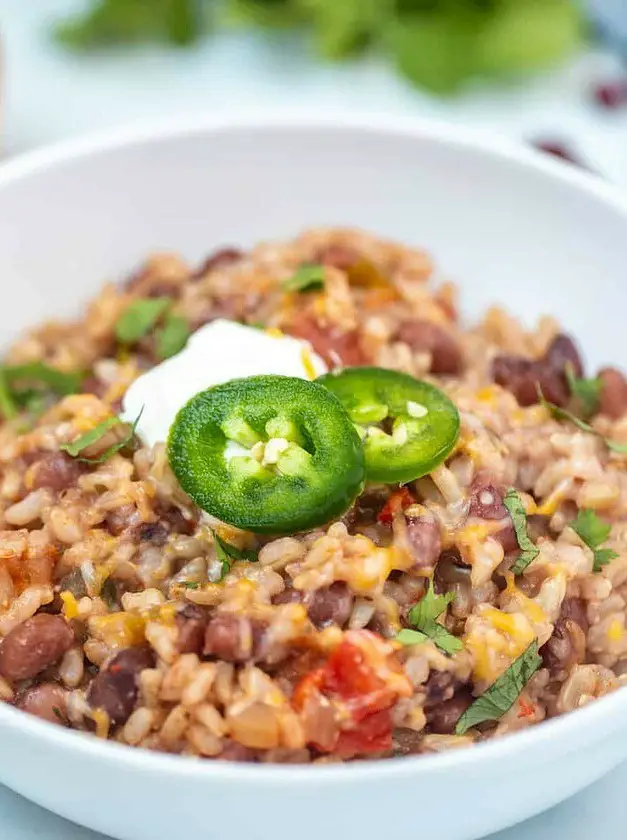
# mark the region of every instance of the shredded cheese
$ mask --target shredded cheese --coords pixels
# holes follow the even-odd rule
[[[492,406],[496,403],[499,395],[500,389],[493,385],[489,385],[476,392],[475,396],[477,400]]]
[[[606,633],[608,641],[613,642],[620,642],[625,634],[625,629],[620,620],[619,619],[615,619],[610,623]]]
[[[506,580],[506,593],[511,596],[515,605],[532,623],[537,625],[545,623],[548,620],[545,612],[541,605],[535,600],[525,595],[516,585],[514,576],[510,571],[505,574]]]
[[[63,602],[63,613],[66,619],[71,620],[77,618],[79,614],[79,610],[78,603],[74,595],[69,591],[61,591],[60,597]]]
[[[110,723],[109,716],[105,710],[98,707],[91,712],[91,716],[96,726],[95,732],[96,736],[105,739],[107,739],[109,733]]]
[[[104,616],[94,616],[89,621],[90,630],[107,644],[115,648],[124,648],[140,644],[144,641],[145,619],[135,614],[124,612],[119,612]]]
[[[516,658],[522,654],[536,636],[536,632],[529,619],[523,613],[507,613],[490,606],[484,606],[478,615],[472,617],[468,623],[471,627],[464,637],[464,643],[472,658],[474,676],[476,680],[491,683],[506,670]]]
[[[552,516],[556,511],[559,505],[565,498],[564,488],[558,487],[543,501],[541,505],[536,507],[535,513],[542,516]]]

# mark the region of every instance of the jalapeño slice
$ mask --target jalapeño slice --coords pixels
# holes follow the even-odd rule
[[[435,386],[404,373],[376,367],[356,367],[329,373],[316,380],[335,394],[343,404],[362,439],[365,452],[367,479],[372,482],[393,483],[406,483],[429,473],[449,455],[458,439],[460,423],[458,411],[450,399]]]
[[[364,454],[359,435],[339,400],[321,384],[291,377],[267,375],[233,380],[197,394],[178,413],[170,430],[168,444],[169,462],[182,488],[203,509],[224,522],[257,533],[286,534],[319,526],[345,512],[362,489],[365,477]]]

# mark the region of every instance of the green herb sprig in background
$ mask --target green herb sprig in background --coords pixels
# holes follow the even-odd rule
[[[66,47],[79,51],[140,42],[159,42],[188,47],[222,25],[307,32],[317,54],[323,59],[339,60],[371,50],[385,56],[397,70],[412,83],[440,94],[453,92],[469,79],[514,77],[540,69],[570,55],[582,41],[582,15],[577,0],[149,0],[91,0],[85,12],[56,25],[55,36]]]

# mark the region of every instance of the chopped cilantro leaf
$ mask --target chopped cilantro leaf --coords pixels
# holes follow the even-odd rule
[[[454,598],[454,593],[447,593],[443,595],[436,595],[433,589],[433,585],[430,581],[426,592],[422,599],[411,608],[408,617],[413,629],[401,630],[396,639],[403,644],[409,645],[422,643],[430,638],[444,653],[452,654],[463,649],[462,641],[449,632],[444,625],[438,623],[436,619],[443,613]]]
[[[593,510],[583,508],[579,511],[575,520],[569,525],[585,544],[592,550],[594,557],[593,571],[598,572],[613,559],[619,555],[613,550],[608,548],[600,548],[601,544],[607,540],[611,531],[611,526],[607,523],[603,522]]]
[[[171,304],[171,299],[166,297],[148,298],[135,300],[123,311],[117,321],[115,329],[117,340],[125,344],[134,344],[150,332],[150,331],[165,314]]]
[[[566,375],[571,394],[575,398],[578,405],[579,411],[583,419],[587,419],[593,415],[598,409],[602,388],[602,381],[598,378],[580,378],[576,376],[571,365],[567,365],[566,370]]]
[[[92,429],[86,432],[74,441],[70,443],[61,444],[59,448],[73,457],[77,456],[84,450],[99,440],[112,428],[120,424],[121,422],[117,415],[104,420]]]
[[[527,522],[526,513],[519,495],[515,489],[510,489],[505,496],[503,502],[509,513],[512,520],[518,544],[521,550],[519,555],[512,567],[514,574],[519,575],[535,560],[539,553],[539,549],[537,548],[529,537],[527,531]]]
[[[169,312],[166,317],[162,328],[159,329],[156,334],[156,350],[158,358],[164,360],[179,353],[185,346],[190,335],[191,334],[187,320],[181,316]]]
[[[216,556],[222,567],[221,580],[230,571],[233,561],[241,561],[256,562],[258,559],[258,552],[253,549],[239,549],[224,540],[214,531],[213,533],[216,551]]]
[[[600,438],[610,450],[619,454],[627,454],[627,445],[607,438],[601,434],[589,424],[569,411],[558,406],[546,400],[539,386],[538,391],[540,401],[555,419],[571,421],[580,430]]]
[[[461,716],[457,723],[455,731],[456,735],[463,735],[471,728],[483,722],[499,720],[513,705],[532,676],[542,666],[542,660],[538,652],[538,641],[534,640],[529,646],[495,682],[479,697],[472,704]]]
[[[325,277],[325,268],[321,265],[312,264],[300,266],[293,275],[284,282],[283,287],[285,291],[298,292],[313,291],[324,287]]]
[[[434,621],[445,611],[447,607],[454,599],[454,593],[448,592],[443,595],[436,595],[431,581],[430,581],[426,592],[422,599],[412,607],[409,613],[409,620],[412,626],[419,628],[428,621]]]
[[[111,456],[127,446],[133,441],[138,424],[143,412],[143,407],[135,421],[131,424],[127,433],[119,440],[114,443],[98,456],[92,458],[79,455],[82,451],[102,438],[110,429],[123,424],[119,418],[115,417],[109,418],[94,428],[85,433],[75,441],[68,444],[63,444],[60,448],[83,463],[95,465],[103,463],[108,460]]]

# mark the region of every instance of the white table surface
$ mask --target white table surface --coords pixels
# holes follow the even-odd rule
[[[375,112],[383,118],[410,114],[431,116],[495,131],[522,140],[539,137],[568,140],[596,171],[627,190],[627,112],[602,112],[590,102],[589,89],[595,82],[620,72],[617,60],[600,52],[591,52],[541,78],[501,89],[477,86],[455,100],[439,100],[414,90],[374,58],[337,66],[317,64],[289,38],[274,47],[262,39],[243,33],[227,34],[185,52],[149,48],[132,53],[77,58],[63,53],[48,39],[49,22],[81,5],[80,0],[0,0],[0,32],[4,54],[2,128],[4,155],[11,156],[42,145],[102,129],[227,110],[307,106],[313,112]],[[587,840],[599,835],[605,840],[623,840],[627,835],[627,765],[577,797],[526,824],[497,835],[498,840]],[[97,840],[97,836],[57,818],[0,787],[0,839],[9,840]]]

